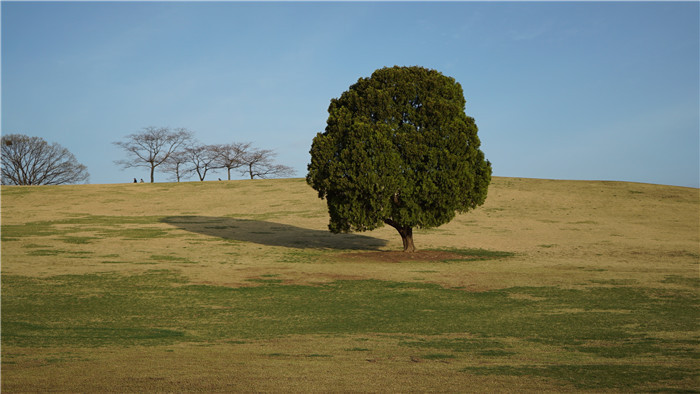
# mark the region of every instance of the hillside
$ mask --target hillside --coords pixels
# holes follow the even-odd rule
[[[219,182],[51,186],[41,187],[2,187],[2,236],[12,238],[14,226],[51,222],[57,235],[69,227],[63,236],[30,238],[3,244],[3,273],[41,275],[72,273],[172,268],[171,261],[153,261],[152,255],[174,256],[198,263],[175,266],[193,279],[210,282],[239,283],[256,274],[262,264],[279,264],[278,260],[311,259],[347,249],[401,250],[401,240],[391,227],[358,234],[336,235],[327,232],[326,204],[301,179]],[[648,273],[646,279],[660,281],[667,275],[690,275],[698,258],[699,246],[700,191],[696,189],[633,183],[495,178],[484,205],[436,229],[416,230],[415,238],[418,249],[473,248],[512,252],[517,255],[497,265],[469,264],[468,272],[487,270],[473,283],[450,272],[438,272],[425,279],[450,286],[494,287],[559,283],[570,277],[566,271],[595,267],[608,269],[600,276],[625,275],[631,271]],[[401,267],[361,266],[354,265],[345,267],[332,266],[332,276],[347,275],[385,279],[404,279]],[[282,266],[290,275],[286,280],[313,281],[315,275],[327,276],[322,267],[305,264],[299,267]],[[48,256],[26,255],[32,243],[62,251]],[[102,260],[124,260],[124,264],[109,264],[92,255],[116,255]],[[90,258],[76,258],[71,252],[90,254]],[[663,271],[658,270],[659,261],[665,262]],[[129,238],[129,228],[138,233]],[[145,261],[153,263],[145,267],[138,266]],[[231,271],[227,263],[234,263],[236,269]]]
[[[384,258],[401,247],[401,239],[392,227],[359,234],[329,234],[325,202],[301,179],[139,184],[2,187],[3,391],[58,389],[91,391],[120,386],[127,391],[196,389],[205,390],[353,389],[386,390],[457,389],[467,382],[484,391],[517,387],[523,390],[691,388],[696,372],[687,362],[698,354],[697,322],[700,251],[700,189],[631,183],[494,178],[485,205],[439,228],[414,231],[416,248],[429,251],[422,260]],[[565,331],[610,317],[610,331],[583,332],[573,340],[542,332],[552,324]],[[198,315],[162,311],[152,300],[179,300],[167,310],[183,309],[193,299],[204,308]],[[589,363],[611,379],[591,384],[592,376],[566,369],[577,363]],[[631,341],[634,347],[617,358],[586,350],[602,346],[618,347]],[[460,320],[462,308],[482,302],[484,310],[483,321]],[[102,378],[71,381],[68,376],[86,368]],[[405,305],[408,315],[392,314],[415,290],[425,295]],[[153,314],[138,320],[118,305],[131,305]],[[284,306],[278,313],[300,309],[291,316],[269,315],[282,300],[303,302]],[[569,300],[568,292],[594,297],[585,305]],[[386,298],[401,293],[389,310],[370,309],[380,307]],[[551,315],[570,314],[574,319],[551,324]],[[101,329],[101,334],[75,334],[78,325],[83,330]],[[264,293],[249,296],[262,302],[248,305],[245,291]],[[99,302],[117,294],[120,301],[108,306]],[[522,369],[483,369],[485,365],[506,365]],[[244,308],[234,313],[208,315],[226,308]],[[436,251],[455,253],[463,258],[447,259]],[[139,372],[119,369],[134,363],[140,366]],[[231,364],[246,374],[231,376]],[[62,308],[50,303],[67,296]],[[241,306],[220,306],[235,298]],[[498,304],[510,314],[498,318]],[[67,305],[87,302],[79,311]],[[543,370],[531,370],[540,365],[558,366]],[[558,299],[556,306],[537,301]],[[129,334],[133,328],[151,334]],[[328,301],[327,309],[312,309]],[[111,323],[98,323],[122,315]]]

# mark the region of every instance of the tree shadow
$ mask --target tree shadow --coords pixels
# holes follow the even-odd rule
[[[291,225],[263,221],[222,217],[192,216],[172,216],[161,219],[162,222],[190,232],[232,240],[250,242],[263,245],[307,249],[305,248],[348,250],[377,250],[388,243],[384,240],[368,236],[353,234],[334,234],[328,231],[317,230],[298,227]]]

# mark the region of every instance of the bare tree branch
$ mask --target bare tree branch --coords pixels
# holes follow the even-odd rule
[[[219,168],[223,168],[227,169],[228,180],[231,180],[231,170],[240,168],[245,164],[243,160],[244,155],[247,153],[252,143],[232,143],[230,144],[224,144],[212,146],[216,156],[216,164]]]
[[[175,152],[179,150],[185,145],[192,140],[193,134],[189,130],[182,128],[178,128],[171,131],[169,128],[145,127],[141,133],[136,133],[126,136],[124,141],[113,142],[115,145],[120,147],[126,151],[128,159],[115,161],[115,163],[125,168],[138,167],[145,167],[150,168],[150,179],[152,184],[154,181],[154,173],[156,168],[167,160]]]
[[[194,170],[189,164],[189,159],[185,151],[185,150],[173,152],[170,156],[160,167],[162,172],[171,174],[171,179],[180,182],[184,178],[188,178],[192,174]]]
[[[30,137],[19,134],[11,134],[2,137],[2,169],[1,184],[6,185],[52,185],[87,182],[89,178],[87,167],[77,162],[75,156],[66,149],[56,143],[50,145],[44,140],[38,137]]]
[[[241,159],[243,163],[247,168],[241,172],[243,175],[248,174],[252,180],[256,177],[262,178],[275,177],[287,177],[292,176],[296,173],[293,168],[283,165],[273,163],[273,158],[277,155],[275,151],[263,149],[253,149],[244,154]]]
[[[200,181],[204,181],[205,178],[208,171],[222,168],[217,165],[217,154],[216,147],[212,145],[195,145],[185,149],[184,153],[193,171],[197,173]]]

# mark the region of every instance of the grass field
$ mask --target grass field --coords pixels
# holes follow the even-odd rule
[[[415,245],[425,253],[410,258],[388,252],[402,249],[401,239],[391,227],[367,233],[335,235],[328,232],[326,205],[302,179],[217,182],[23,187],[2,187],[2,391],[140,392],[147,391],[451,391],[469,392],[500,391],[692,391],[700,388],[700,189],[630,183],[494,178],[485,205],[437,229],[414,231]]]

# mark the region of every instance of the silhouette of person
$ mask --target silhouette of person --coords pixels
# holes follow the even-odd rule
[[[133,180],[133,183],[137,183],[137,179],[135,177]]]
[[[144,181],[141,177],[140,182],[140,183],[144,183]]]

